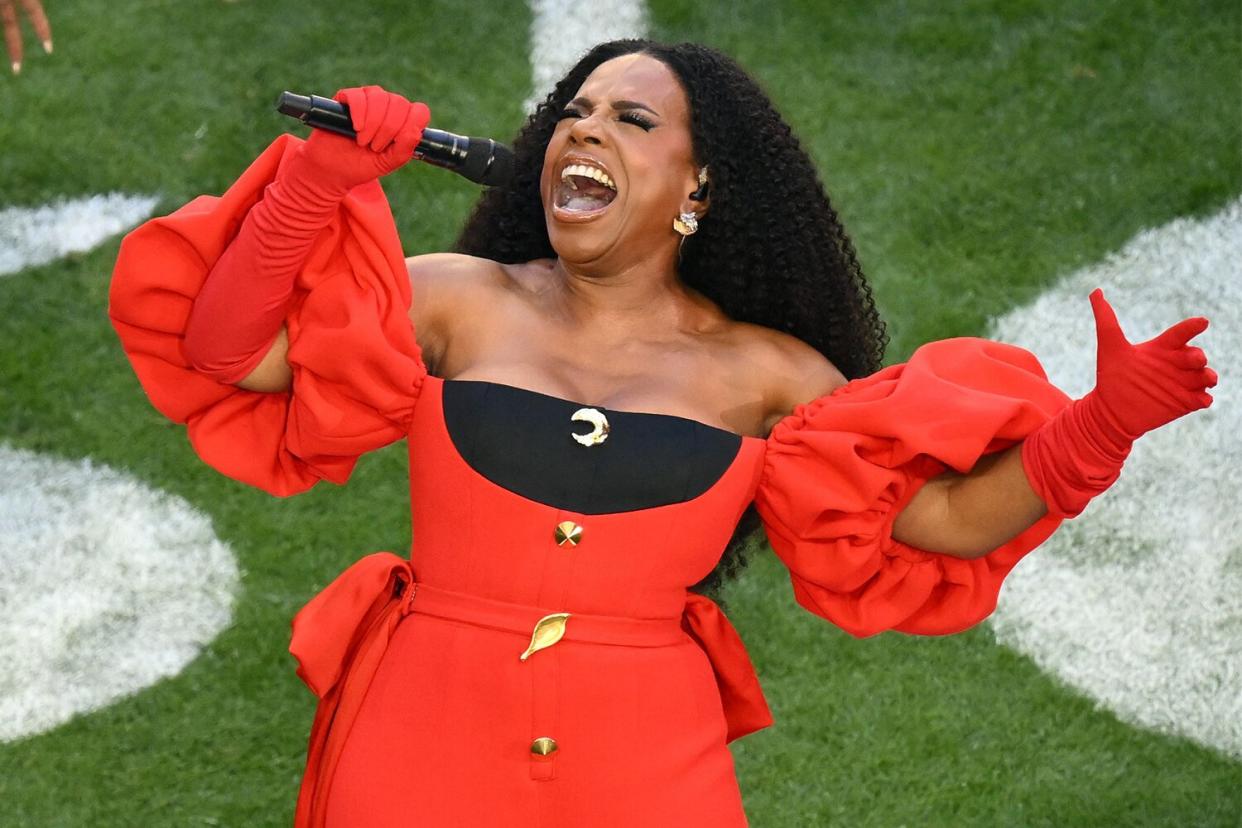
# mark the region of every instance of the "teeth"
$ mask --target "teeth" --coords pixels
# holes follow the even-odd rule
[[[562,181],[572,176],[581,176],[593,179],[607,187],[615,191],[617,186],[608,175],[600,169],[586,165],[576,164],[566,166],[562,172]]]

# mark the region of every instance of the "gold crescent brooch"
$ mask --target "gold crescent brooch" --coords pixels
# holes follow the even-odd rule
[[[585,434],[572,433],[573,439],[585,446],[590,446],[600,444],[606,439],[609,432],[609,424],[604,414],[595,408],[585,407],[579,409],[572,414],[571,421],[584,421],[592,424],[594,430]]]

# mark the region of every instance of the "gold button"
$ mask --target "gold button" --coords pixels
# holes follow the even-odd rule
[[[549,737],[539,737],[533,741],[530,748],[532,753],[540,755],[549,755],[557,749],[557,744],[555,740]]]
[[[600,444],[607,438],[609,431],[609,424],[604,414],[595,408],[579,408],[571,416],[571,421],[584,421],[592,424],[593,430],[585,434],[572,433],[573,439],[583,445],[588,446]]]
[[[583,528],[572,521],[564,521],[557,525],[555,532],[555,538],[558,545],[567,545],[575,546],[580,542],[583,532]]]

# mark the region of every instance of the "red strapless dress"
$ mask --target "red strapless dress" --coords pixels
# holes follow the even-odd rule
[[[293,389],[268,395],[217,383],[190,370],[180,348],[186,318],[203,280],[297,138],[282,135],[220,197],[203,196],[134,230],[123,240],[111,287],[109,316],[153,406],[186,427],[196,453],[222,473],[282,497],[304,491],[323,479],[343,485],[360,454],[408,437],[413,537],[408,559],[386,551],[363,556],[294,617],[292,647],[301,677],[319,698],[296,814],[297,826],[745,826],[746,819],[727,742],[771,724],[771,716],[740,638],[714,602],[686,590],[713,570],[744,508],[754,501],[774,550],[788,569],[800,605],[860,638],[888,630],[935,635],[965,630],[992,613],[1004,575],[1058,525],[1048,517],[985,557],[967,560],[913,548],[891,539],[892,520],[925,481],[949,467],[967,472],[982,455],[1012,446],[1068,403],[1029,353],[1012,346],[966,337],[927,344],[909,359],[798,407],[764,439],[742,436],[730,463],[710,485],[678,501],[612,513],[564,508],[501,486],[466,462],[445,423],[445,380],[427,374],[408,316],[411,295],[401,245],[379,182],[355,188],[318,242],[299,280],[288,322]],[[654,427],[682,417],[605,411],[615,429]]]

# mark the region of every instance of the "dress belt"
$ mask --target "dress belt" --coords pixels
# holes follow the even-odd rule
[[[565,612],[544,613],[544,609],[457,592],[416,582],[411,562],[390,552],[377,552],[359,559],[312,599],[293,617],[290,651],[298,661],[297,674],[319,699],[308,745],[306,771],[303,778],[294,821],[295,828],[319,828],[323,825],[327,794],[343,745],[390,639],[401,619],[413,611],[532,636],[529,647],[516,657],[524,659],[562,639],[628,646],[664,646],[692,639],[706,652],[716,677],[726,721],[728,742],[773,723],[757,677],[740,638],[718,606],[707,597],[688,592],[683,614],[676,618],[636,618]]]
[[[416,590],[411,602],[413,612],[515,633],[533,639],[524,656],[529,655],[560,640],[643,647],[667,646],[688,641],[681,624],[681,615],[661,618],[641,618],[552,611],[531,606],[511,603],[416,582],[408,588]],[[515,657],[520,657],[521,648],[515,650]]]

